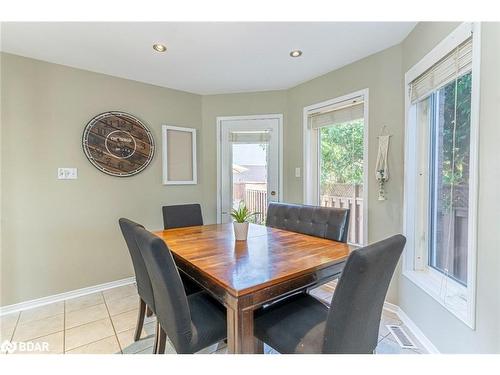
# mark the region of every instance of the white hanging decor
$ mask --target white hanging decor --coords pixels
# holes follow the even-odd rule
[[[386,127],[384,125],[382,133],[378,138],[379,142],[378,152],[376,166],[376,178],[379,184],[378,200],[382,201],[386,200],[385,187],[385,183],[389,180],[388,159],[388,154],[390,135],[382,135]]]

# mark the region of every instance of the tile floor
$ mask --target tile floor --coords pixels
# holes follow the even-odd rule
[[[132,284],[85,296],[55,303],[33,309],[6,315],[0,317],[0,343],[2,343],[2,353],[7,353],[5,342],[26,343],[36,350],[28,353],[108,354],[114,353],[133,354],[151,354],[154,340],[155,317],[146,318],[141,340],[134,342],[133,338],[138,306],[138,297],[136,287]],[[425,352],[395,314],[384,311],[380,328],[379,344],[376,351],[380,354],[417,354]],[[402,349],[384,325],[393,324],[401,325],[419,347],[418,349]],[[333,282],[311,291],[316,297],[329,302],[335,286]],[[203,350],[202,353],[226,354],[228,349],[223,342]],[[171,344],[167,342],[166,353],[174,354],[175,350]],[[265,345],[265,354],[279,354],[273,349]],[[23,354],[22,345],[17,344],[17,349],[11,354]]]

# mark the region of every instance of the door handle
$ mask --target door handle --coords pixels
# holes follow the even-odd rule
[[[271,191],[271,196],[275,196],[276,194],[276,192],[275,191]]]

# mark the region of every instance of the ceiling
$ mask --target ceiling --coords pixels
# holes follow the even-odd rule
[[[185,91],[201,94],[211,94],[285,89],[326,73],[401,42],[416,25],[411,22],[322,22],[314,23],[302,22],[240,23],[208,22],[151,22],[147,23],[117,22],[96,23],[92,22],[71,23],[37,22],[2,23],[1,38],[1,50],[5,52]],[[157,42],[165,44],[168,50],[164,53],[155,52],[151,46]],[[289,57],[290,50],[301,49],[303,53],[302,57],[294,58]]]

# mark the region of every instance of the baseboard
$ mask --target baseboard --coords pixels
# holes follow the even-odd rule
[[[57,302],[64,300],[75,298],[94,293],[110,289],[117,287],[131,284],[135,282],[135,277],[130,277],[124,279],[75,290],[41,298],[5,306],[0,306],[0,316],[12,313],[30,309]]]
[[[399,306],[385,301],[384,305],[384,309],[388,311],[396,314],[405,325],[418,340],[426,350],[430,354],[440,354],[439,350],[433,344],[410,318]]]
[[[384,302],[384,306],[383,308],[387,311],[391,312],[395,314],[399,314],[398,313],[400,309],[399,306],[386,301]]]

